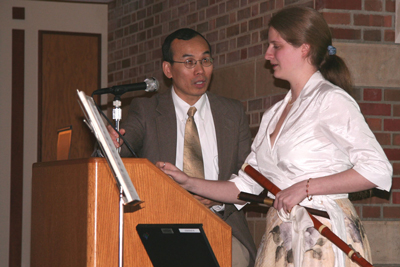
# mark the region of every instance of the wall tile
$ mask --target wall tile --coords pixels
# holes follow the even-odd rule
[[[381,216],[381,209],[380,207],[372,206],[374,207],[366,206],[362,208],[362,215],[364,219],[369,218],[380,218]]]
[[[318,4],[321,6],[318,6],[318,9],[321,8],[335,9],[354,10],[361,10],[362,5],[362,1],[360,0],[354,0],[350,1],[346,0],[327,0],[323,1],[318,1]]]
[[[364,115],[369,115],[386,116],[390,116],[391,114],[391,105],[389,104],[368,103],[367,103],[359,103],[361,110]]]
[[[385,151],[385,153],[389,160],[394,161],[400,161],[400,149],[395,148],[391,149],[387,148],[383,150]]]
[[[381,101],[382,99],[382,90],[380,89],[364,89],[363,95],[364,97],[363,101]]]
[[[351,40],[360,40],[361,38],[361,30],[357,29],[331,28],[332,35],[334,39]]]
[[[240,100],[254,98],[254,89],[255,85],[254,78],[254,63],[250,61],[244,63],[238,64],[234,66],[214,70],[213,79],[210,87],[210,91],[223,96],[229,97]]]
[[[400,119],[385,119],[384,122],[384,129],[385,131],[396,132],[400,132]]]
[[[351,71],[354,82],[356,86],[381,87],[391,87],[398,88],[400,84],[400,75],[392,75],[395,73],[400,73],[400,66],[399,62],[400,54],[400,45],[371,44],[352,43],[335,42],[334,45],[337,49],[337,54],[343,58]]]
[[[371,248],[372,260],[374,264],[378,263],[383,264],[399,264],[399,261],[400,241],[399,237],[400,221],[389,221],[385,222],[381,221],[362,221],[367,234]],[[387,248],[387,250],[383,250],[382,248]],[[391,246],[387,246],[388,243]]]
[[[399,88],[397,89],[389,89],[385,90],[385,95],[384,100],[387,101],[396,101],[400,102],[400,87]],[[400,85],[399,83],[399,87]]]
[[[377,12],[382,11],[383,7],[382,6],[382,0],[365,0],[364,3],[364,9],[370,11],[375,11]]]
[[[384,218],[399,219],[400,219],[400,207],[383,207],[383,212]]]
[[[331,25],[349,25],[351,22],[351,14],[349,13],[322,12],[322,14],[327,23]]]

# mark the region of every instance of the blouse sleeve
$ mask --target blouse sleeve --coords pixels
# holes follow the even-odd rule
[[[350,161],[353,165],[353,169],[371,182],[377,185],[378,189],[389,191],[392,183],[392,174],[393,170],[382,148],[376,139],[374,135],[368,126],[357,104],[346,92],[339,88],[329,92],[321,99],[320,108],[319,119],[322,130],[327,138],[334,144],[344,153],[348,155]]]
[[[240,192],[244,192],[257,195],[261,193],[265,189],[259,185],[256,181],[249,176],[243,171],[239,170],[238,174],[232,174],[229,180],[231,182],[233,182]],[[268,117],[268,110],[266,113],[267,115],[264,114],[259,130],[251,146],[251,150],[250,154],[249,154],[244,162],[252,166],[259,171],[256,155],[256,149],[264,137],[265,130],[270,118],[270,114]],[[244,205],[235,204],[236,208],[240,210]]]
[[[232,174],[230,179],[229,181],[234,183],[237,188],[238,188],[240,192],[243,192],[257,195],[261,193],[264,189],[256,182],[243,171],[239,170],[238,174]],[[246,160],[246,163],[256,168],[256,158],[254,152],[252,151],[249,155]],[[235,204],[235,207],[239,210],[245,206],[246,205]]]

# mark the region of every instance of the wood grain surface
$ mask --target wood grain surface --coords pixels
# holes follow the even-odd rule
[[[118,266],[119,189],[104,158],[91,158],[78,160],[37,163],[33,166],[31,267],[59,266]],[[124,219],[124,266],[152,266],[145,250],[136,231],[136,225],[140,223],[201,223],[212,247],[220,266],[231,266],[231,228],[217,216],[192,197],[190,193],[183,189],[146,159],[123,159],[124,163],[139,196],[143,203],[135,206],[125,206]]]

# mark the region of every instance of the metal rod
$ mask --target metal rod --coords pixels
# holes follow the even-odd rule
[[[121,185],[120,190],[119,211],[119,262],[118,266],[121,267],[123,267],[123,247],[124,243],[123,241],[124,227],[123,216],[124,212],[123,191],[122,186]]]
[[[123,267],[123,258],[124,242],[123,238],[124,232],[124,217],[123,219],[124,211],[124,206],[123,195],[124,195],[122,186],[120,184],[119,206],[119,250],[118,265],[119,267]],[[121,102],[119,96],[115,96],[114,98],[113,105],[114,106],[113,113],[113,118],[115,121],[115,128],[118,132],[120,127],[120,122],[122,115],[121,106]],[[122,148],[117,148],[118,153],[120,153],[121,149]],[[119,138],[117,138],[117,142],[119,142]]]

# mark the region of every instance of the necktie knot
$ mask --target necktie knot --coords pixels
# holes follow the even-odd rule
[[[187,113],[187,114],[189,117],[193,117],[197,110],[196,107],[190,107]]]

